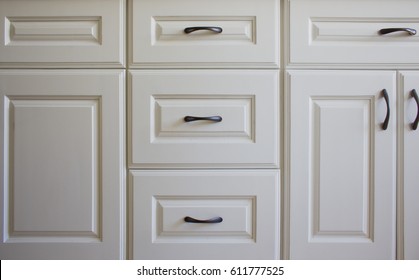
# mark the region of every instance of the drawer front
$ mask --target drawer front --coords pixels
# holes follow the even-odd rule
[[[405,0],[392,1],[382,0],[352,1],[348,0],[336,1],[320,0],[316,1],[306,0],[291,0],[289,4],[290,33],[289,64],[384,64],[419,65],[419,13],[419,1]],[[380,34],[390,31],[389,27],[403,30],[384,34]]]
[[[272,259],[278,257],[279,185],[279,176],[278,171],[133,171],[130,174],[130,221],[131,225],[130,240],[130,258],[139,259]]]
[[[217,67],[221,66],[226,67],[278,67],[279,63],[278,37],[279,23],[279,0],[193,0],[180,0],[176,1],[156,0],[132,0],[130,10],[130,34],[131,40],[130,64],[134,67],[162,67],[166,66],[175,67]]]
[[[213,167],[277,167],[279,155],[278,147],[279,119],[278,82],[279,72],[274,70],[245,71],[241,70],[138,70],[130,72],[130,108],[129,155],[130,167],[187,167],[192,168]]]
[[[0,33],[2,41],[0,45],[0,67],[80,67],[84,66],[107,67],[122,67],[124,63],[124,45],[125,0],[75,0],[71,1],[59,0],[55,1],[43,0],[22,0],[18,1],[2,0],[0,4]]]

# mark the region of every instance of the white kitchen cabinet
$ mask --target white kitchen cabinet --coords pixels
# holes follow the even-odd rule
[[[415,159],[418,155],[416,131],[412,129],[412,123],[416,119],[418,106],[411,92],[418,87],[419,43],[417,10],[419,2],[412,0],[367,0],[363,1],[351,0],[330,1],[326,0],[286,0],[284,4],[286,23],[283,30],[286,41],[284,59],[286,63],[284,147],[284,187],[283,254],[284,258],[329,259],[419,259],[419,248],[416,238],[419,233],[419,221],[415,216],[419,209],[416,205],[418,164]],[[389,98],[390,119],[388,128],[383,131],[382,124],[387,108],[382,89],[387,91]]]
[[[125,70],[0,70],[0,100],[2,111],[0,116],[1,134],[1,203],[0,216],[1,232],[0,255],[1,259],[115,259],[124,258],[125,251],[124,222],[125,189],[124,123],[125,115],[124,104]]]
[[[400,133],[399,137],[400,147],[399,172],[400,196],[403,198],[399,202],[401,206],[399,216],[401,228],[400,237],[401,248],[400,257],[406,259],[419,259],[419,244],[418,240],[419,232],[419,205],[418,201],[419,195],[419,175],[418,170],[419,144],[419,131],[414,125],[416,120],[416,127],[419,113],[419,100],[416,99],[419,91],[419,71],[402,71],[399,76],[400,80]]]
[[[396,246],[396,131],[396,71],[357,71],[289,70],[287,74],[287,86],[289,90],[290,142],[290,259],[394,259]],[[388,116],[388,127],[383,126]],[[388,100],[384,96],[384,91],[388,94]]]
[[[130,171],[130,189],[129,198],[130,202],[129,219],[131,225],[129,233],[131,246],[130,256],[135,259],[273,259],[279,258],[279,172],[275,170],[241,171],[222,170],[218,171],[192,171]]]

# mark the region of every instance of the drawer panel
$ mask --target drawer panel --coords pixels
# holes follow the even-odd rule
[[[125,0],[78,0],[68,1],[60,0],[56,1],[42,0],[23,0],[17,1],[5,0],[0,2],[0,37],[3,41],[0,45],[0,67],[80,67],[84,66],[107,67],[122,67],[124,63],[124,45]]]
[[[419,61],[419,35],[419,17],[417,12],[419,8],[419,2],[407,0],[395,1],[370,0],[366,1],[352,1],[348,0],[338,1],[332,1],[322,0],[318,1],[300,0],[290,0],[290,29],[289,64],[388,64],[417,65]],[[410,28],[405,30],[383,34],[390,28]]]
[[[217,67],[221,66],[226,67],[279,67],[279,45],[278,41],[279,23],[279,7],[278,0],[232,0],[227,2],[223,0],[181,0],[177,1],[155,0],[133,0],[129,9],[130,13],[130,34],[131,40],[130,63],[132,67],[186,67]]]
[[[130,111],[129,127],[130,167],[187,167],[192,168],[213,167],[278,167],[278,147],[279,109],[278,86],[279,72],[274,70],[261,70],[255,71],[235,70],[137,70],[130,72],[129,79],[131,84],[129,97]]]
[[[130,176],[130,220],[131,226],[130,239],[132,245],[129,258],[140,259],[270,259],[278,257],[279,177],[278,171],[256,171],[131,171]],[[199,220],[194,224],[191,219]],[[208,223],[198,223],[204,221]]]

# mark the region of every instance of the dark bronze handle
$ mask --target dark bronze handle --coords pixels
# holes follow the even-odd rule
[[[223,29],[221,27],[209,26],[197,26],[195,27],[188,27],[184,29],[184,33],[189,34],[196,31],[204,30],[211,31],[215,33],[222,33]]]
[[[201,117],[191,116],[185,116],[184,119],[185,122],[190,122],[203,120],[205,121],[220,122],[222,121],[222,117],[220,116]]]
[[[386,101],[387,111],[386,117],[382,125],[382,129],[385,130],[387,130],[390,118],[390,110],[389,97],[387,92],[386,89],[383,89],[381,93],[385,100]]]
[[[379,29],[379,34],[382,35],[388,34],[390,33],[403,31],[401,32],[407,32],[410,36],[416,35],[417,31],[415,29],[411,28],[385,28],[380,30]]]
[[[417,130],[418,125],[419,121],[419,98],[417,93],[415,89],[414,88],[411,92],[411,98],[412,96],[415,100],[417,104],[417,115],[415,120],[411,125],[412,130]]]
[[[217,223],[221,223],[223,220],[223,218],[219,217],[212,218],[207,220],[202,220],[196,219],[188,216],[184,218],[184,221],[188,223],[211,223],[209,224]]]

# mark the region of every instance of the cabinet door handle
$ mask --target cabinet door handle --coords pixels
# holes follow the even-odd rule
[[[415,121],[411,124],[412,131],[413,130],[417,130],[418,125],[419,121],[419,98],[417,93],[415,89],[413,89],[410,93],[413,98],[415,99],[417,106],[417,113]]]
[[[216,122],[220,122],[222,121],[222,117],[220,116],[215,116],[203,117],[189,116],[185,116],[184,119],[185,122],[202,121],[200,120]]]
[[[390,118],[390,110],[389,97],[387,92],[386,89],[383,89],[381,93],[384,98],[386,102],[387,112],[386,117],[382,125],[382,129],[385,130],[387,130]]]
[[[380,30],[379,29],[379,34],[382,35],[388,34],[390,33],[403,31],[401,32],[407,32],[410,36],[416,35],[417,31],[415,29],[411,28],[385,28]]]
[[[196,31],[204,30],[211,31],[215,33],[222,33],[223,29],[221,27],[211,26],[197,26],[195,27],[188,27],[184,29],[184,33],[189,34]]]
[[[220,223],[224,220],[223,219],[222,217],[217,217],[205,220],[202,220],[196,219],[188,216],[184,218],[184,221],[188,223],[208,223],[212,224],[216,223]]]

